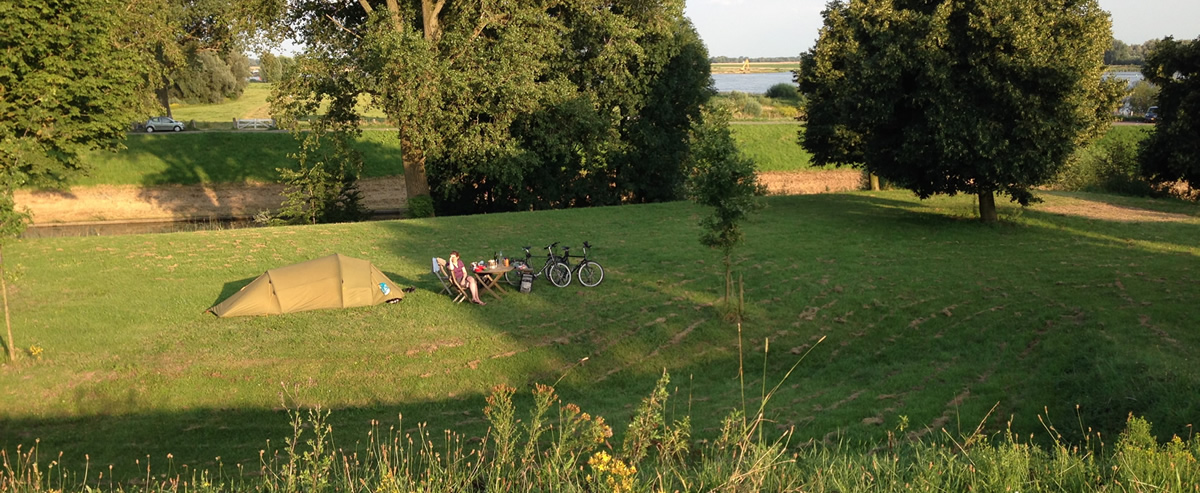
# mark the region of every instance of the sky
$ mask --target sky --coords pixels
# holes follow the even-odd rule
[[[705,42],[710,56],[747,57],[796,57],[813,46],[822,23],[820,14],[828,0],[686,0],[686,13]],[[1130,44],[1139,44],[1147,40],[1173,36],[1177,39],[1196,39],[1200,34],[1200,0],[1098,0],[1101,7],[1112,15],[1114,38]]]

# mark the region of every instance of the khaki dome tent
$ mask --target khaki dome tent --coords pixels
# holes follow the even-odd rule
[[[403,299],[403,292],[377,268],[368,261],[336,254],[304,262],[269,270],[223,302],[208,310],[220,317],[291,313],[301,311],[332,308],[343,308],[374,305],[383,302],[395,302]]]

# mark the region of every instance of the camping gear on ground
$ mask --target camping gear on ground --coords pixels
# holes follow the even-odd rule
[[[397,302],[404,298],[403,291],[369,261],[335,254],[313,260],[269,270],[226,300],[208,310],[219,317],[292,313],[302,311],[331,308],[345,308]]]
[[[526,271],[521,274],[519,291],[522,293],[529,293],[531,289],[534,278],[532,272]]]

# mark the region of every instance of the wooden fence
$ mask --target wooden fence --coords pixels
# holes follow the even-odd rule
[[[275,121],[272,119],[237,119],[233,119],[235,130],[269,130],[275,128]]]

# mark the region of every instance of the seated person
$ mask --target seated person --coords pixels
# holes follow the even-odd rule
[[[453,282],[460,286],[467,288],[472,298],[471,302],[481,305],[487,304],[479,298],[477,280],[473,277],[468,275],[467,270],[457,251],[452,251],[449,258],[448,266]]]

